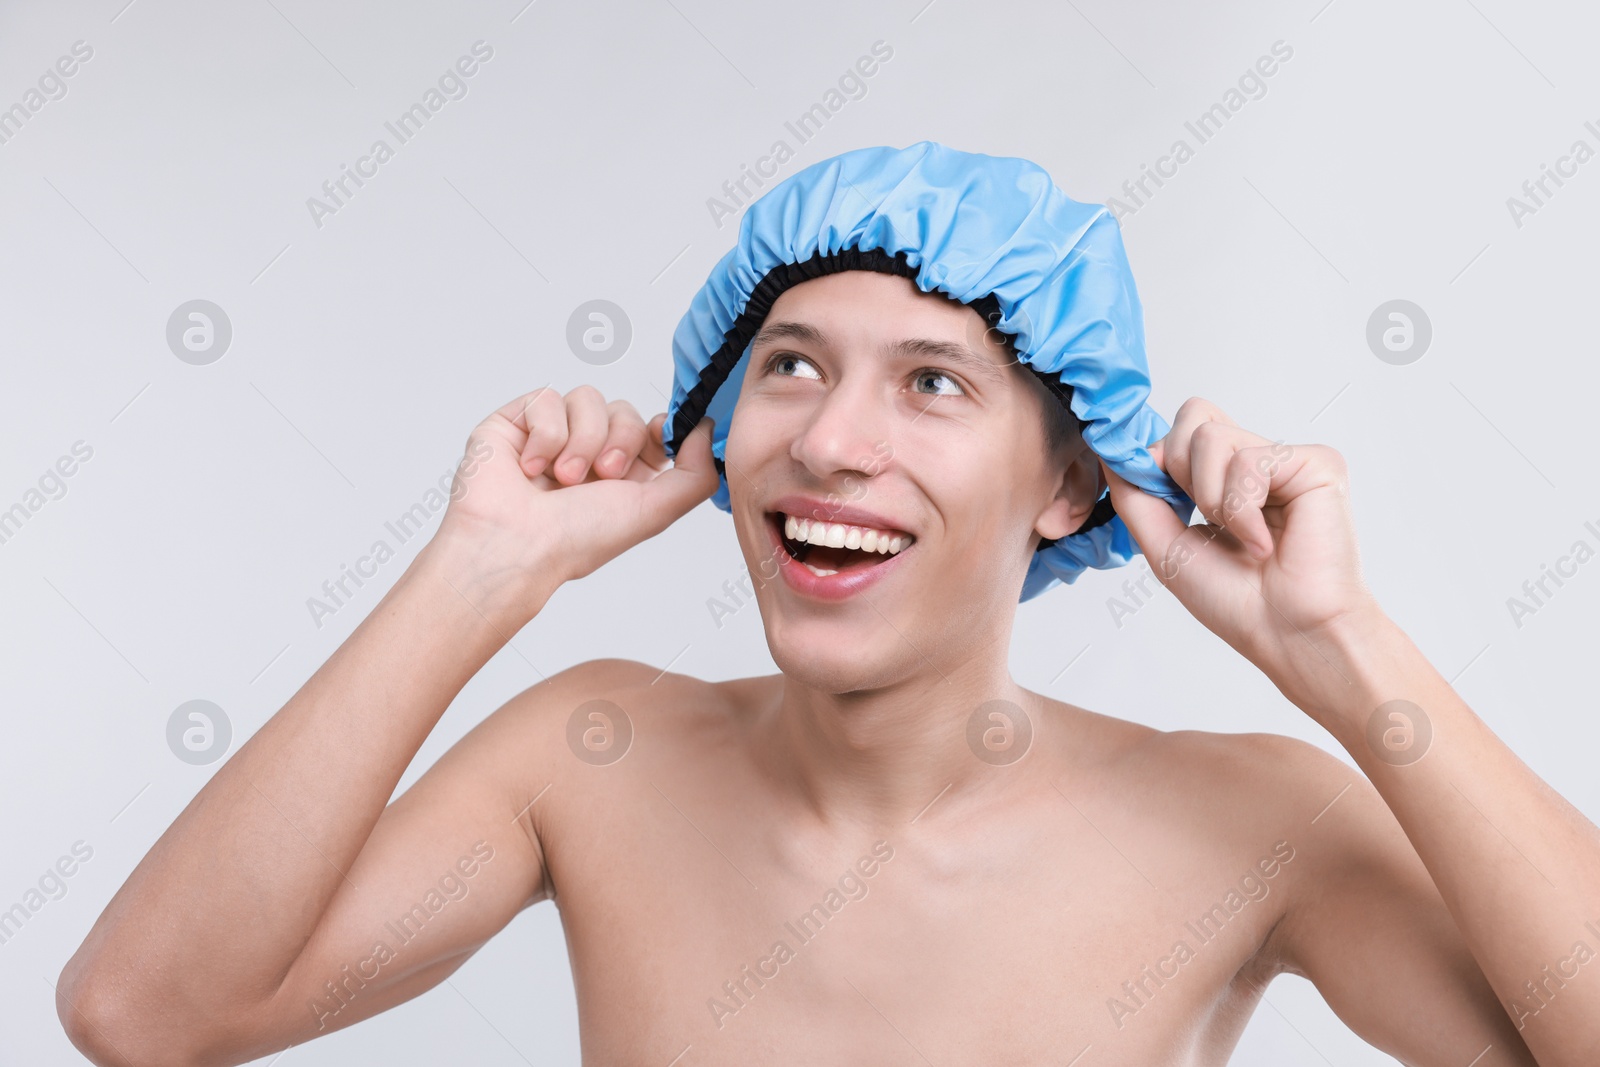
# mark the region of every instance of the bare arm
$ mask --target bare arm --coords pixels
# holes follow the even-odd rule
[[[72,1041],[98,1065],[200,1065],[240,1063],[382,1010],[437,984],[520,909],[543,896],[543,869],[536,836],[509,819],[532,798],[515,794],[529,773],[509,766],[507,738],[521,716],[510,706],[461,742],[403,797],[385,808],[402,774],[450,702],[479,668],[540,609],[556,588],[670,524],[716,488],[707,432],[697,433],[675,467],[665,469],[658,435],[651,445],[643,420],[583,387],[566,398],[546,389],[513,402],[475,429],[467,454],[478,459],[469,491],[454,498],[438,535],[339,650],[212,778],[134,870],[67,965],[58,986],[58,1011]],[[596,474],[588,466],[603,448],[622,447],[629,462]],[[558,480],[537,472],[575,455],[584,468]],[[540,699],[562,701],[562,686],[589,684],[581,672],[569,672]]]
[[[495,857],[475,879],[474,913],[501,926],[528,897],[539,866],[532,850],[483,818],[493,798],[459,785],[429,807],[406,801],[386,815],[383,808],[410,760],[456,693],[505,638],[452,588],[448,562],[426,551],[343,646],[215,776],[170,827],[118,892],[62,976],[59,1009],[74,1041],[96,1062],[123,1064],[240,1062],[271,1050],[239,1047],[239,1031],[257,1030],[252,1018],[284,994],[308,994],[323,983],[307,974],[302,954],[315,939],[326,980],[338,980],[343,963],[356,965],[369,955],[382,924],[363,920],[405,911],[404,897],[438,881],[483,838]],[[333,1022],[352,1021],[388,992],[399,972],[389,969],[350,1014],[338,1013]],[[427,823],[445,823],[438,838],[427,832]],[[373,833],[383,814],[384,833]]]
[[[1478,719],[1396,625],[1373,616],[1340,630],[1347,638],[1321,643],[1327,660],[1304,669],[1308,676],[1337,667],[1349,681],[1325,678],[1302,698],[1343,744],[1373,783],[1361,783],[1351,812],[1366,840],[1348,845],[1349,864],[1327,873],[1328,888],[1297,922],[1288,926],[1289,948],[1339,1013],[1356,1012],[1386,1039],[1379,1045],[1426,1062],[1481,1055],[1480,1066],[1535,1063],[1548,1067],[1596,1063],[1600,1047],[1600,831],[1526,766]],[[1393,705],[1369,734],[1374,711],[1400,695],[1412,706]]]
[[[1334,1012],[1360,1037],[1406,1064],[1490,1067],[1533,1067],[1536,1062],[1501,1005],[1428,872],[1390,810],[1369,781],[1320,749],[1288,738],[1273,737],[1270,772],[1283,794],[1304,797],[1301,819],[1313,814],[1317,821],[1301,836],[1296,880],[1283,920],[1275,927],[1263,953],[1276,970],[1301,975],[1312,982]]]
[[[1367,847],[1347,849],[1348,869],[1327,871],[1325,899],[1287,927],[1308,973],[1378,1033],[1429,1061],[1450,1062],[1450,1035],[1484,1037],[1479,1064],[1536,1062],[1543,1067],[1593,1065],[1600,1050],[1600,913],[1600,830],[1540,779],[1480,720],[1377,603],[1361,574],[1345,459],[1327,446],[1274,443],[1235,424],[1213,404],[1191,397],[1151,454],[1211,521],[1190,527],[1163,502],[1105,470],[1114,504],[1163,582],[1198,619],[1263,671],[1285,696],[1340,741],[1371,782],[1362,802],[1385,804],[1392,822],[1369,819]],[[1394,938],[1375,937],[1373,922],[1389,923]],[[1402,834],[1417,859],[1405,857],[1394,831]],[[1417,989],[1400,987],[1399,974],[1415,976]]]

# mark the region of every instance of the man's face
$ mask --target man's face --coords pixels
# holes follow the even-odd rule
[[[1035,537],[1060,537],[1080,526],[1098,496],[1098,468],[1080,438],[1048,455],[1040,405],[1055,402],[986,330],[977,313],[898,276],[849,270],[800,283],[779,296],[752,345],[725,448],[731,508],[775,661],[786,674],[833,693],[873,687],[956,659],[1005,647]],[[789,515],[810,525],[882,531],[863,540],[878,551],[811,543],[803,548],[786,527]]]

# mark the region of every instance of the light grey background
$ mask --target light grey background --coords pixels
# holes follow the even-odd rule
[[[1381,601],[1484,718],[1537,772],[1592,817],[1600,815],[1592,673],[1600,562],[1591,562],[1518,628],[1505,602],[1600,520],[1593,470],[1595,234],[1600,161],[1592,161],[1519,227],[1505,202],[1600,119],[1592,8],[1489,0],[1178,3],[731,3],[718,0],[428,4],[110,0],[103,3],[8,3],[0,11],[0,107],[10,107],[79,39],[94,55],[0,150],[0,510],[12,506],[80,439],[94,454],[0,551],[5,742],[0,748],[0,909],[11,906],[79,839],[94,855],[0,952],[0,1063],[81,1063],[56,1025],[50,984],[114,890],[216,767],[186,765],[167,748],[166,720],[186,700],[214,700],[231,719],[236,750],[334,650],[415,554],[416,540],[319,629],[305,604],[456,462],[470,426],[500,403],[543,383],[596,386],[653,414],[670,386],[670,332],[735,230],[713,225],[705,200],[760,156],[880,38],[894,54],[782,173],[856,146],[935,139],[963,149],[1034,158],[1076,199],[1102,202],[1161,155],[1279,39],[1294,56],[1123,226],[1146,311],[1155,406],[1167,416],[1198,393],[1267,437],[1332,444],[1348,457],[1365,565]],[[741,568],[731,522],[707,502],[668,532],[565,590],[467,687],[424,747],[402,788],[502,699],[576,661],[614,654],[717,679],[773,671],[754,610],[715,628],[705,603]],[[1162,728],[1282,732],[1343,751],[1166,594],[1118,628],[1106,607],[1129,572],[1094,573],[1020,608],[1012,672],[1028,688]],[[449,981],[414,1003],[282,1055],[280,1064],[578,1062],[575,1008],[557,913],[546,903],[521,916]],[[1237,1064],[1392,1062],[1349,1033],[1306,982],[1275,981],[1236,1053]],[[454,100],[319,229],[305,205],[479,39],[495,52]],[[599,297],[623,306],[635,332],[629,352],[606,368],[580,362],[564,341],[572,309]],[[1365,343],[1367,317],[1389,299],[1414,300],[1432,320],[1432,347],[1410,366],[1382,363]],[[232,347],[208,367],[180,362],[165,343],[168,316],[191,299],[213,300],[232,320]]]

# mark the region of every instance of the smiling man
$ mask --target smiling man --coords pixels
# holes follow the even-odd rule
[[[1017,164],[926,145],[808,167],[757,202],[820,233],[839,219],[798,210],[886,172],[898,193],[866,198],[852,241],[741,273],[718,313],[698,299],[676,340],[678,380],[670,410],[652,420],[586,386],[518,397],[476,427],[441,530],[347,643],[214,776],[133,872],[62,974],[57,1005],[72,1040],[97,1064],[238,1064],[352,1024],[437,986],[524,907],[554,901],[569,944],[586,1064],[1223,1064],[1274,975],[1304,974],[1357,1034],[1409,1064],[1592,1065],[1600,1036],[1600,835],[1488,731],[1373,600],[1360,575],[1343,462],[1326,446],[1282,444],[1243,430],[1207,401],[1189,400],[1169,428],[1143,406],[1142,357],[1114,344],[1121,282],[1076,230],[1013,247],[1034,259],[1031,282],[979,247],[906,232],[934,203],[998,219]],[[751,575],[777,674],[714,683],[615,658],[578,664],[513,698],[462,739],[397,800],[392,790],[462,685],[568,582],[585,576],[710,498],[730,513]],[[1132,538],[1176,597],[1346,747],[1365,775],[1309,745],[1278,736],[1158,731],[1023,689],[1006,662],[1018,600],[1133,555]],[[1001,267],[1028,294],[1059,270],[1081,271],[1075,297],[1037,315],[1009,286],[969,288],[954,265]],[[893,241],[945,248],[945,259],[893,254]],[[1053,362],[1039,338],[1070,336]],[[1213,522],[1186,525],[1189,501]]]
[[[839,694],[841,712],[860,690],[874,691],[928,670],[970,655],[973,640],[992,648],[973,692],[1009,693],[1005,656],[1020,589],[1039,538],[1059,538],[1081,526],[1104,489],[1095,457],[1070,425],[1067,410],[987,333],[973,311],[945,298],[923,294],[903,276],[850,270],[804,282],[780,295],[750,350],[725,458],[739,539],[752,574],[778,572],[792,596],[762,600],[769,646],[784,675]],[[873,605],[884,596],[908,612],[903,633],[900,613],[880,614]]]

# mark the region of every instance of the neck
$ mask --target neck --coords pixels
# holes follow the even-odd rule
[[[908,824],[926,811],[996,781],[997,763],[982,759],[969,740],[969,724],[980,706],[992,701],[1007,701],[986,711],[1002,713],[1000,719],[984,713],[978,735],[1016,725],[1014,708],[1020,707],[1036,729],[1040,719],[1037,697],[1013,682],[1006,661],[1006,644],[976,648],[960,661],[941,658],[937,668],[919,657],[919,669],[903,678],[880,686],[843,693],[827,692],[780,674],[781,692],[772,720],[774,752],[779,773],[791,781],[800,799],[825,823]]]

